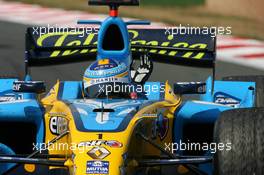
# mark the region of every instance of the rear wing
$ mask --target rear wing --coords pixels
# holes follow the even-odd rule
[[[180,34],[170,35],[166,29],[159,28],[161,29],[129,29],[129,33],[131,42],[131,49],[132,53],[135,58],[140,54],[148,54],[153,61],[174,64],[179,64],[200,67],[213,67],[216,56],[216,38],[211,36],[210,34],[200,34],[195,31],[189,31],[190,34]],[[95,60],[97,55],[97,45],[98,29],[94,29],[92,31],[82,28],[71,28],[54,31],[54,28],[47,31],[45,29],[37,31],[33,28],[28,28],[26,35],[26,63],[30,66],[41,66],[53,64],[63,64],[73,62]]]
[[[165,29],[136,29],[134,30],[130,30],[131,44],[132,50],[134,54],[145,52],[150,55],[153,60],[157,62],[162,62],[172,64],[178,64],[190,66],[201,67],[213,67],[215,62],[216,54],[216,38],[211,36],[210,34],[198,34],[197,31],[193,30],[188,34],[176,34],[172,35]],[[178,31],[181,33],[186,33],[183,31]]]

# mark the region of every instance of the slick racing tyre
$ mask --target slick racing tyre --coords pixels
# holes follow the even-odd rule
[[[264,175],[264,138],[263,140],[264,132],[264,108],[249,108],[247,109],[238,109],[226,111],[222,113],[220,117],[216,123],[214,133],[214,141],[218,144],[225,144],[230,143],[231,149],[218,150],[214,157],[214,175]]]
[[[256,94],[255,103],[255,107],[264,107],[264,76],[231,76],[229,77],[224,77],[223,80],[226,81],[236,81],[249,82],[251,81],[256,83],[256,90],[255,88]]]

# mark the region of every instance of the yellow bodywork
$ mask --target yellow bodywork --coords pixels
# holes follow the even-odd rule
[[[151,136],[153,122],[157,118],[157,114],[162,110],[163,116],[167,117],[169,121],[169,129],[165,138],[161,141],[160,137],[156,137],[153,141],[162,146],[166,142],[172,142],[172,129],[174,113],[177,108],[181,103],[181,98],[173,93],[173,91],[167,81],[165,88],[165,96],[164,101],[157,102],[144,108],[137,112],[125,130],[121,132],[82,132],[78,131],[75,125],[71,109],[64,102],[57,99],[60,84],[59,80],[47,96],[41,100],[42,105],[46,108],[45,119],[45,142],[47,143],[57,137],[48,128],[50,123],[51,117],[56,116],[66,119],[68,126],[69,134],[56,142],[49,150],[49,154],[61,154],[65,155],[65,160],[67,160],[65,164],[69,170],[70,174],[81,175],[87,174],[87,161],[97,161],[86,153],[97,146],[86,146],[81,147],[79,143],[83,143],[94,140],[117,141],[121,143],[122,147],[113,147],[103,144],[98,146],[107,150],[110,154],[104,158],[98,161],[109,161],[109,175],[121,175],[121,168],[126,169],[126,174],[133,174],[137,169],[137,162],[136,158],[147,156],[160,156],[161,152],[145,141],[137,138],[136,133],[141,132],[147,136]],[[49,167],[53,169],[57,167]],[[100,155],[100,152],[96,153]]]

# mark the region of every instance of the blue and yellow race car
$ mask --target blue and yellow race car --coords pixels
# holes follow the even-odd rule
[[[104,21],[79,21],[78,24],[87,25],[87,28],[62,28],[58,30],[33,27],[28,29],[26,33],[25,74],[23,81],[16,78],[0,78],[0,174],[9,175],[153,175],[177,174],[222,175],[264,175],[264,169],[264,99],[264,76],[241,76],[227,77],[220,81],[215,81],[216,38],[205,32],[188,34],[172,34],[165,28],[128,28],[129,25],[149,25],[150,21],[125,21],[118,16],[118,7],[124,5],[139,5],[139,0],[90,0],[89,5],[106,5],[110,7],[109,17]],[[86,70],[81,81],[58,81],[47,94],[43,95],[47,90],[43,81],[33,81],[30,72],[30,66],[46,66],[56,64],[63,64],[88,60],[96,60]],[[174,82],[173,87],[167,82],[152,82],[148,81],[153,69],[153,62],[212,68],[212,76],[204,82]],[[100,29],[89,26],[100,25]]]

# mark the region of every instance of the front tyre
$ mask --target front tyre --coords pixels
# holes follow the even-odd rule
[[[217,152],[214,157],[214,175],[264,175],[264,108],[251,108],[249,109],[238,109],[226,111],[222,113],[215,126],[214,137],[216,143],[225,143],[231,143],[232,149],[229,151],[226,150]]]

